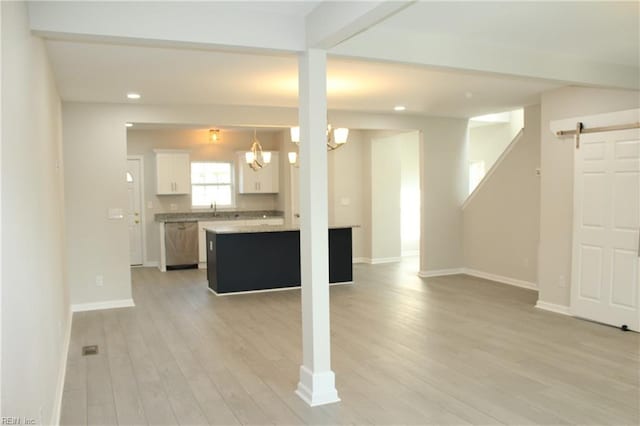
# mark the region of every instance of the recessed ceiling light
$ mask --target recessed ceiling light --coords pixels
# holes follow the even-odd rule
[[[403,105],[398,105],[394,107],[394,110],[397,111],[402,111],[406,110],[406,107]]]
[[[467,99],[471,99],[473,97],[473,93],[469,91],[467,91],[466,93],[465,91],[465,96]]]
[[[141,97],[141,95],[140,94],[131,92],[132,93],[127,93],[127,95],[126,95],[128,99],[140,99]]]
[[[133,123],[128,122],[125,124],[127,128],[133,127]]]

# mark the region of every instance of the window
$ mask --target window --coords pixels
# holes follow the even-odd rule
[[[231,163],[213,162],[191,162],[192,207],[209,207],[214,204],[220,207],[229,207],[233,206],[233,201],[232,178],[233,172]]]

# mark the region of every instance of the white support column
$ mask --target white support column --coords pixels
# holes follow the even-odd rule
[[[328,257],[328,199],[326,129],[327,125],[326,96],[326,52],[322,50],[309,49],[299,57],[299,115],[300,137],[300,216],[302,325],[303,343],[303,363],[300,369],[300,379],[296,393],[311,406],[333,403],[340,400],[335,387],[335,375],[331,369],[330,354],[329,276]]]

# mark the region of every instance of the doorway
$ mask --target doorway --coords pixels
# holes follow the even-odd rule
[[[418,257],[420,248],[420,197],[419,132],[413,131],[371,138],[371,255],[372,263],[384,263],[398,261],[405,257]]]
[[[144,253],[143,244],[143,220],[141,212],[142,200],[142,157],[127,157],[127,165],[126,178],[128,199],[127,214],[127,218],[129,237],[129,247],[130,265],[135,266],[139,266],[143,264]]]

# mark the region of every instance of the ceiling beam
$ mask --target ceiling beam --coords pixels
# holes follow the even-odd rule
[[[417,65],[470,72],[479,72],[539,79],[567,84],[636,90],[640,89],[640,69],[632,66],[590,61],[575,56],[488,44],[439,34],[430,34],[374,28],[366,33],[352,38],[331,50],[332,55],[346,57]]]
[[[346,2],[329,1],[321,3],[306,16],[306,46],[309,48],[330,49],[339,44],[366,30],[417,1],[415,0],[385,0],[380,1]]]
[[[239,2],[235,4],[228,2],[114,2],[107,1],[89,2],[66,1],[59,2],[29,2],[30,25],[34,34],[47,38],[67,40],[90,41],[148,45],[206,48],[265,50],[289,52],[303,51],[305,47],[304,40],[305,32],[303,19],[280,13],[276,7],[272,10],[252,10]]]

